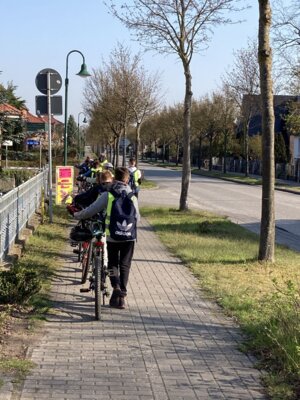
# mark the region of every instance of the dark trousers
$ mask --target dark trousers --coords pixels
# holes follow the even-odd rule
[[[127,286],[131,264],[132,258],[133,257],[135,241],[119,242],[111,242],[107,241],[108,261],[108,269],[110,274],[110,278],[111,284],[113,288],[119,288],[126,294],[127,292]]]

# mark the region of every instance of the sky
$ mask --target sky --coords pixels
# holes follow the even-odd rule
[[[60,74],[64,83],[66,72],[66,57],[71,50],[78,50],[83,53],[89,72],[100,67],[103,60],[108,60],[110,54],[119,42],[129,47],[133,54],[143,50],[136,42],[132,41],[128,30],[117,20],[110,15],[102,0],[0,0],[1,11],[0,42],[0,82],[6,86],[10,80],[17,86],[16,95],[24,99],[31,113],[36,114],[35,105],[35,96],[41,95],[35,84],[36,75],[43,69],[52,68]],[[204,95],[218,89],[221,83],[220,78],[233,62],[233,51],[247,47],[248,38],[257,38],[258,20],[258,0],[251,0],[252,7],[236,16],[245,22],[220,27],[216,30],[207,50],[203,53],[194,55],[191,66],[193,91],[195,99]],[[171,105],[183,101],[185,88],[182,65],[175,55],[158,55],[153,52],[143,54],[143,66],[151,73],[159,72],[165,105]],[[82,56],[75,52],[68,57],[68,76],[69,80],[68,103],[68,114],[72,114],[77,122],[83,120],[83,97],[84,79],[76,76],[82,63]],[[57,94],[64,97],[64,84]],[[63,121],[63,115],[56,118]]]

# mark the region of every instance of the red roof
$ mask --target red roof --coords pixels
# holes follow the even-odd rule
[[[27,122],[32,123],[48,123],[48,117],[47,115],[41,116],[36,116],[32,114],[25,108],[21,110],[7,103],[3,103],[1,104],[0,105],[0,114],[3,113],[10,115],[23,117]],[[51,119],[51,124],[59,125],[63,125],[63,123],[52,116]]]
[[[52,116],[51,119],[51,124],[56,124],[60,125],[59,124],[63,125],[63,123]],[[46,115],[40,116],[40,118],[46,123],[48,123],[48,116]]]
[[[29,112],[27,114],[26,121],[30,123],[44,123],[45,121],[40,117],[34,115]]]
[[[22,115],[22,111],[11,105],[7,103],[3,103],[1,104],[0,105],[0,113],[6,113],[10,115],[16,115],[20,116]]]

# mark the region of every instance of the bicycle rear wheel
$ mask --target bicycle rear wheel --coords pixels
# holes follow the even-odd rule
[[[95,319],[100,321],[101,317],[101,279],[102,261],[102,257],[97,255],[94,259],[93,263],[94,269],[95,289]]]
[[[83,244],[82,257],[82,264],[81,262],[82,272],[81,283],[83,284],[86,282],[88,274],[90,263],[91,265],[92,248],[92,244],[90,241],[87,248],[86,247],[85,249]]]
[[[78,262],[80,262],[82,253],[82,244],[83,243],[79,242],[78,247]]]

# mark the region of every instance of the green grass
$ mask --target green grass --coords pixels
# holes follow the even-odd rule
[[[150,180],[144,179],[143,180],[141,186],[140,185],[141,190],[148,189],[152,189],[157,187],[157,184],[154,182]]]
[[[181,258],[199,280],[199,286],[205,290],[207,296],[217,301],[228,315],[235,317],[248,338],[243,347],[257,355],[261,366],[269,372],[265,381],[272,399],[296,399],[300,389],[300,255],[282,246],[276,246],[276,262],[272,264],[262,264],[257,261],[258,245],[258,237],[239,226],[222,217],[203,212],[191,212],[181,213],[175,210],[142,208],[142,214],[149,220],[164,243],[172,252]]]
[[[155,165],[159,167],[169,168],[178,170],[182,170],[182,166],[180,163],[177,167],[176,163],[167,162],[167,161],[163,163],[164,162],[148,160],[144,160],[142,161],[150,164]]]
[[[244,176],[241,174],[236,174],[229,172],[225,174],[219,171],[209,171],[205,170],[193,169],[192,172],[193,174],[211,177],[215,177],[220,179],[232,181],[251,185],[261,185],[262,181],[261,177],[257,178],[253,177],[248,177]]]
[[[56,260],[60,257],[66,242],[69,233],[68,224],[68,217],[64,207],[54,207],[54,215],[52,225],[47,221],[43,224],[39,225],[37,229],[25,245],[25,251],[21,258],[15,263],[11,270],[24,273],[34,271],[34,282],[37,282],[37,287],[32,289],[32,293],[25,298],[16,294],[14,303],[4,306],[4,312],[1,311],[0,324],[5,323],[5,319],[10,309],[18,308],[21,304],[22,309],[28,311],[28,329],[35,329],[39,321],[45,320],[46,314],[52,306],[49,296],[51,284],[51,279],[55,273],[57,266]],[[8,373],[12,373],[17,380],[22,379],[29,371],[33,367],[33,363],[27,360],[6,357],[5,359],[0,359],[0,371]],[[0,294],[3,293],[3,287],[0,286]],[[22,288],[22,282],[20,282],[20,288]]]
[[[54,206],[53,223],[51,224],[46,220],[45,224],[40,225],[34,235],[30,237],[29,241],[26,243],[25,252],[22,258],[18,262],[19,267],[25,267],[28,265],[34,266],[34,270],[37,272],[42,284],[42,289],[31,298],[30,297],[29,303],[36,311],[35,316],[45,314],[51,305],[48,296],[51,284],[51,277],[54,275],[57,268],[56,260],[60,257],[62,249],[65,246],[69,231],[67,228],[68,224],[68,217],[64,207],[58,207]]]
[[[26,377],[26,376],[35,365],[34,363],[28,360],[15,359],[11,359],[7,360],[0,359],[0,371],[6,374],[13,374],[14,376],[15,382],[18,382]]]
[[[229,172],[225,174],[219,171],[209,171],[205,170],[193,169],[192,172],[193,174],[217,178],[224,180],[232,181],[237,183],[241,183],[251,185],[262,185],[262,177],[246,177],[242,174]],[[300,192],[300,186],[296,186],[282,183],[281,181],[279,182],[275,181],[275,188],[284,189],[285,191],[296,192]]]

